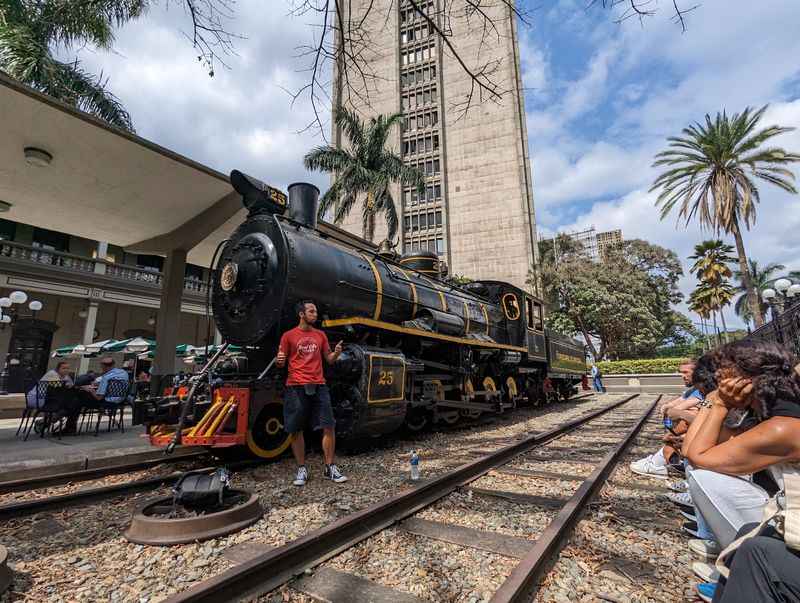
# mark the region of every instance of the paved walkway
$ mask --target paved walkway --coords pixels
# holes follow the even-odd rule
[[[143,426],[130,427],[130,413],[125,418],[126,424],[125,433],[105,431],[105,419],[101,427],[100,433],[96,438],[92,433],[73,436],[65,436],[60,440],[54,438],[41,438],[32,431],[27,441],[23,441],[15,436],[19,423],[18,419],[0,419],[0,481],[19,479],[30,476],[33,469],[37,472],[56,473],[119,464],[133,460],[129,458],[121,459],[135,454],[141,461],[159,457],[164,451],[152,447],[144,433]],[[185,452],[192,450],[186,447]]]

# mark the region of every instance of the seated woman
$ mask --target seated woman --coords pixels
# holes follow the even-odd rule
[[[797,360],[784,348],[775,344],[746,342],[729,346],[720,376],[719,388],[707,397],[711,404],[695,420],[686,443],[686,456],[696,469],[691,472],[689,482],[693,502],[708,523],[721,547],[729,545],[746,523],[759,522],[769,497],[765,490],[742,477],[767,469],[772,473],[779,487],[783,488],[782,465],[800,462],[800,375],[796,371]],[[739,575],[751,575],[760,571],[763,579],[756,582],[736,579],[736,560],[732,568],[731,577],[727,588],[718,588],[713,600],[727,603],[741,601],[800,600],[800,597],[785,599],[782,594],[800,584],[800,558],[784,546],[781,561],[744,571]],[[749,409],[760,422],[754,427],[732,438],[724,424],[732,410],[741,415],[741,409]],[[700,585],[697,590],[707,597],[713,591],[713,587]],[[786,567],[795,567],[793,573],[785,573]],[[800,595],[800,587],[794,593]]]

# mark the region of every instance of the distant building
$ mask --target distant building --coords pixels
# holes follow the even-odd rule
[[[370,8],[366,28],[371,36],[367,70],[379,76],[375,83],[346,98],[341,90],[345,76],[351,85],[361,86],[357,73],[339,73],[338,64],[334,74],[334,105],[341,103],[358,111],[365,118],[404,112],[404,127],[392,133],[388,144],[401,155],[405,164],[418,167],[425,175],[426,187],[421,194],[409,187],[394,186],[390,189],[400,211],[400,246],[404,252],[432,251],[448,263],[450,273],[477,279],[504,280],[526,289],[526,278],[538,255],[532,184],[520,70],[519,49],[513,3],[495,3],[481,7],[493,20],[497,35],[496,43],[486,44],[482,39],[479,19],[446,21],[444,2],[427,0],[417,3],[428,16],[451,28],[464,60],[490,61],[497,67],[494,76],[501,88],[511,91],[499,102],[480,102],[476,91],[473,107],[465,114],[453,103],[459,103],[472,91],[472,82],[451,52],[443,47],[433,30],[407,0],[356,0],[342,5],[346,20],[359,21]],[[360,204],[341,224],[347,230],[359,235],[363,232]],[[347,147],[346,134],[334,126],[333,139],[335,145]],[[379,243],[386,235],[386,225],[378,219],[374,239]]]
[[[622,231],[619,229],[597,233],[595,227],[593,226],[585,230],[571,233],[558,233],[558,235],[563,235],[580,244],[592,260],[597,262],[604,261],[608,250],[621,244],[623,241]],[[541,237],[540,240],[553,239],[553,237]]]

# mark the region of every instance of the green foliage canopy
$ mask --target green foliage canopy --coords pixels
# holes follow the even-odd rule
[[[134,131],[130,116],[116,97],[106,89],[106,83],[102,75],[96,76],[85,71],[77,59],[67,62],[56,59],[54,54],[60,49],[68,49],[75,45],[91,45],[104,50],[110,49],[114,40],[113,28],[144,14],[150,3],[146,0],[0,0],[0,68],[16,79],[44,93],[128,131]]]
[[[390,115],[379,115],[366,122],[361,119],[355,111],[340,107],[335,114],[336,123],[345,133],[349,142],[349,149],[327,145],[314,148],[304,158],[305,167],[310,170],[318,170],[334,174],[334,181],[320,201],[319,217],[323,218],[328,211],[333,210],[335,223],[340,224],[354,207],[358,198],[362,198],[362,226],[364,238],[373,240],[376,214],[380,213],[384,215],[388,229],[388,240],[393,241],[399,226],[398,210],[389,186],[394,182],[401,182],[405,185],[417,186],[420,191],[424,190],[424,175],[417,169],[403,164],[402,158],[386,146],[392,127],[399,126],[403,119],[403,112]]]
[[[676,284],[683,271],[675,252],[641,240],[630,240],[606,253],[604,261],[599,263],[591,261],[579,246],[559,245],[542,250],[541,276],[548,313],[548,327],[566,335],[581,335],[596,357],[627,358],[652,355],[659,346],[684,344],[696,334],[688,318],[672,309],[671,305],[683,299]],[[594,344],[595,340],[599,341],[599,349]]]

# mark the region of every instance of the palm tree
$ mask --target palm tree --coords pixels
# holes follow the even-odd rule
[[[707,323],[711,316],[712,312],[708,305],[707,299],[701,298],[698,294],[697,289],[690,294],[687,305],[690,311],[695,312],[699,316],[704,335]],[[707,337],[706,335],[706,342],[708,345]]]
[[[719,314],[722,324],[723,330],[727,341],[727,327],[723,311],[724,307],[730,304],[735,294],[735,289],[726,279],[717,283],[701,282],[690,296],[690,309],[696,312],[698,307],[711,314],[713,320],[715,332],[717,332],[716,316]]]
[[[727,328],[724,316],[724,307],[729,304],[734,292],[727,279],[733,274],[728,264],[736,261],[736,257],[732,255],[734,247],[719,240],[707,240],[695,245],[694,254],[688,258],[695,261],[691,269],[701,283],[697,290],[703,289],[697,294],[709,296],[709,306],[713,313],[719,312],[722,321],[726,339],[727,339]],[[714,318],[716,324],[716,313]]]
[[[696,261],[690,270],[702,281],[712,283],[719,282],[731,276],[732,272],[728,264],[736,261],[736,257],[732,255],[734,247],[719,240],[707,240],[695,245],[694,254],[688,258]]]
[[[785,269],[785,265],[774,263],[770,263],[761,268],[756,260],[749,259],[749,272],[752,284],[758,292],[767,287],[770,281],[774,280],[774,274]],[[734,311],[739,316],[747,323],[751,321],[753,316],[748,303],[746,294],[747,290],[743,280],[741,270],[734,271],[734,277],[740,282],[736,290],[741,294],[734,305]],[[762,315],[766,314],[768,308],[768,304],[762,300],[760,295],[758,299]]]
[[[664,166],[668,168],[656,178],[650,190],[662,189],[655,204],[660,207],[662,220],[678,205],[680,219],[684,219],[687,224],[696,218],[701,226],[731,234],[735,240],[742,280],[747,292],[748,301],[757,327],[764,323],[756,291],[750,277],[741,231],[742,224],[749,229],[756,219],[756,204],[761,200],[756,178],[765,181],[793,194],[797,193],[794,183],[794,174],[784,166],[800,160],[800,156],[777,147],[760,148],[767,140],[794,129],[775,125],[756,130],[756,126],[766,110],[766,106],[756,111],[748,107],[741,113],[730,117],[724,112],[717,114],[714,120],[706,114],[705,124],[697,123],[683,129],[683,136],[668,138],[670,148],[657,154],[653,167]]]
[[[403,121],[403,113],[397,113],[389,116],[381,115],[371,119],[367,125],[354,111],[340,107],[335,114],[336,124],[345,132],[350,143],[349,150],[328,145],[314,148],[303,159],[307,169],[324,171],[334,174],[334,181],[320,201],[319,218],[323,217],[330,209],[334,209],[334,222],[340,224],[353,208],[358,198],[362,197],[362,225],[364,238],[372,240],[374,234],[376,214],[380,212],[384,214],[388,228],[388,240],[392,241],[397,233],[399,221],[396,204],[390,190],[390,185],[395,182],[416,186],[420,191],[424,190],[424,175],[417,169],[403,164],[401,157],[385,147],[392,128]]]
[[[67,62],[56,59],[55,53],[60,49],[66,49],[76,45],[89,45],[105,50],[110,49],[114,39],[113,28],[142,15],[149,4],[148,0],[94,0],[90,2],[55,0],[41,0],[34,2],[23,0],[1,0],[0,5],[0,68],[16,79],[44,93],[128,131],[133,131],[132,119],[117,98],[106,89],[107,80],[89,73],[82,69],[77,59]]]

